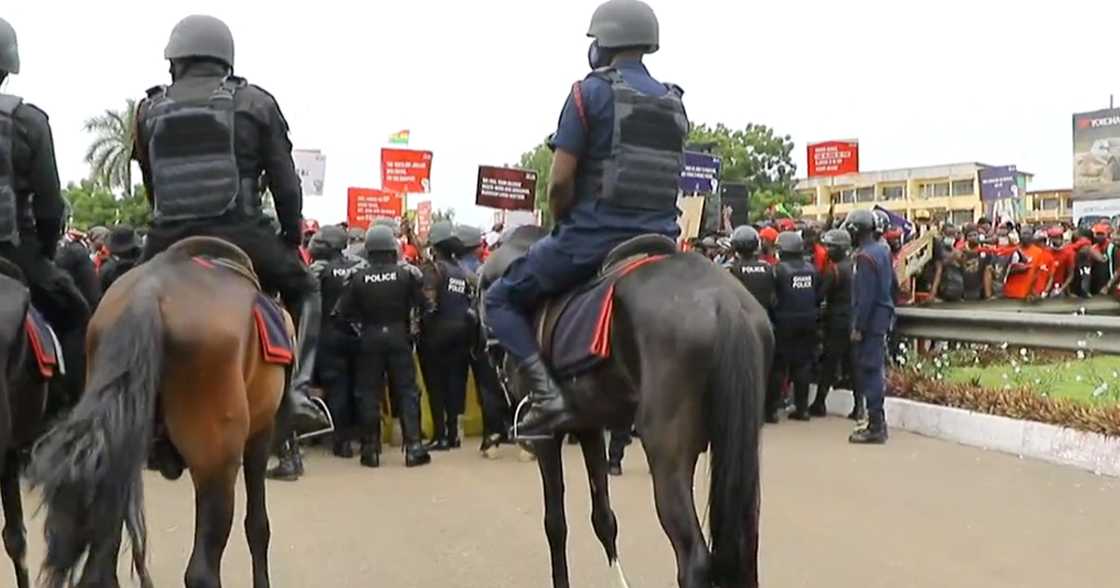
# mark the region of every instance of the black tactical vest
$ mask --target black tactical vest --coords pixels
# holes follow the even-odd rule
[[[235,150],[235,93],[246,83],[239,79],[226,79],[206,98],[198,100],[175,100],[168,97],[166,88],[153,89],[149,95],[149,104],[143,122],[146,131],[153,188],[154,220],[162,222],[214,218],[224,215],[235,207],[242,188]],[[254,198],[256,194],[241,194],[246,199]],[[246,186],[246,191],[254,191],[252,186]]]
[[[731,273],[737,278],[765,309],[771,310],[774,303],[775,279],[772,265],[758,259],[747,260],[737,259],[732,264],[730,268]]]
[[[829,327],[846,330],[850,328],[851,304],[854,266],[852,258],[845,258],[844,260],[830,264],[825,271],[831,275],[827,291],[823,292],[822,297],[825,303],[824,314]]]
[[[328,316],[334,309],[346,286],[350,281],[353,275],[359,270],[362,263],[360,259],[341,255],[336,258],[329,260],[319,276],[321,287],[322,306],[324,314]]]
[[[23,100],[18,97],[0,94],[0,243],[19,244],[19,220],[15,180],[14,157],[14,144],[16,132],[14,113]]]
[[[688,122],[682,101],[682,91],[677,86],[667,85],[669,91],[663,96],[644,95],[625,82],[621,74],[613,68],[604,68],[592,73],[610,82],[613,96],[614,109],[611,156],[604,160],[585,160],[581,162],[582,189],[611,204],[619,207],[658,211],[676,210],[679,180],[684,167],[684,146],[688,132]]]
[[[357,273],[353,276],[350,288],[357,288],[360,322],[366,326],[407,326],[410,318],[411,298],[415,278],[408,269],[395,263],[391,264],[379,263]]]
[[[469,275],[458,265],[444,260],[436,261],[436,270],[440,278],[437,296],[437,303],[436,320],[452,322],[466,322],[468,311],[472,308],[473,290],[472,280]]]
[[[783,261],[776,266],[775,271],[777,301],[774,311],[775,325],[779,327],[800,328],[811,328],[815,326],[817,318],[817,286],[818,274],[813,266],[799,259],[795,261]]]

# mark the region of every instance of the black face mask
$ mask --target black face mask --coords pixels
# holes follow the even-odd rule
[[[588,54],[588,61],[591,69],[598,69],[610,65],[611,57],[610,53],[600,48],[597,40],[593,40],[589,47]]]

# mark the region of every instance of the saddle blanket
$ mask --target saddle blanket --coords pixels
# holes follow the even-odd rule
[[[286,365],[292,364],[294,359],[294,344],[288,330],[288,324],[282,307],[272,298],[258,292],[254,306],[253,313],[260,339],[263,358],[267,363]]]
[[[56,371],[60,371],[60,354],[54,334],[43,316],[34,307],[29,307],[27,313],[25,321],[25,329],[30,345],[35,356],[40,374],[44,378],[50,378],[54,376]]]
[[[652,255],[624,262],[601,277],[569,294],[549,302],[540,319],[538,334],[543,354],[557,377],[564,379],[574,377],[598,367],[611,356],[610,340],[615,286],[620,279],[641,266],[662,259],[665,255]]]

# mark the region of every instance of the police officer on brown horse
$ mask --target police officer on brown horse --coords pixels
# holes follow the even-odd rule
[[[321,316],[319,287],[300,259],[302,193],[291,155],[288,126],[273,95],[234,74],[234,41],[229,28],[221,21],[211,16],[191,15],[174,27],[164,55],[170,61],[171,85],[153,87],[138,108],[134,157],[139,161],[154,216],[143,255],[147,260],[183,238],[203,235],[221,238],[235,244],[249,254],[264,290],[279,293],[298,324],[298,367],[281,410],[288,426],[302,431],[329,426],[325,416],[309,396]],[[281,230],[278,236],[262,210],[261,195],[265,187],[271,190]]]
[[[19,268],[31,292],[31,302],[46,318],[59,335],[68,367],[67,389],[72,398],[78,395],[84,370],[84,332],[90,316],[89,305],[71,278],[52,262],[62,233],[66,204],[61,194],[48,115],[19,97],[0,93],[0,257]],[[9,76],[21,72],[16,32],[8,22],[0,17],[0,85]]]

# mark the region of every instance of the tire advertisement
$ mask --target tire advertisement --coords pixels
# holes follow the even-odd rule
[[[1073,199],[1079,200],[1120,198],[1120,109],[1108,109],[1073,115],[1074,166]]]

